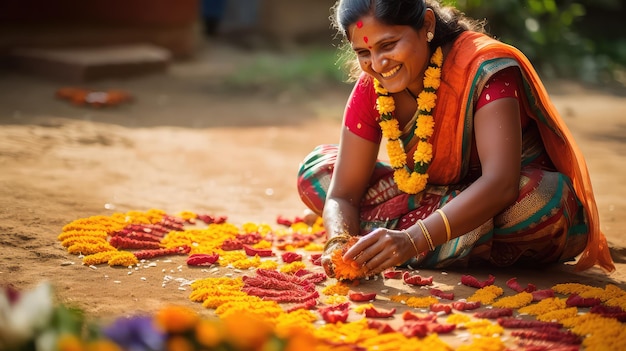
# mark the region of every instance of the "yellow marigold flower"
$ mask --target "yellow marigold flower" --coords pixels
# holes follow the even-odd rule
[[[231,295],[207,296],[202,303],[202,306],[206,308],[218,310],[221,306],[234,303],[243,303],[248,304],[255,303],[262,300],[255,296],[250,296],[244,293],[241,295]]]
[[[577,294],[579,295],[587,291],[593,287],[584,284],[576,283],[563,283],[561,284],[557,284],[552,287],[552,290],[556,293],[562,294],[564,295]]]
[[[317,337],[322,340],[326,340],[332,342],[339,340],[347,344],[357,345],[361,342],[370,338],[373,338],[379,334],[376,330],[369,328],[367,318],[362,318],[362,319],[354,322],[346,323],[329,323],[317,328],[314,332]]]
[[[437,66],[441,66],[443,63],[443,55],[442,51],[440,47],[438,47],[433,54],[429,62]]]
[[[284,349],[286,351],[309,351],[320,350],[319,345],[319,340],[313,335],[312,331],[307,329],[301,328],[292,328],[297,331],[292,332],[290,336],[287,340],[287,343]]]
[[[394,172],[394,180],[397,184],[399,189],[406,193],[411,194],[415,194],[423,190],[427,183],[428,178],[428,174],[422,174],[415,172],[410,173],[405,169],[401,169]]]
[[[433,155],[433,148],[432,144],[423,141],[419,141],[416,150],[414,154],[414,160],[416,164],[428,164],[431,162]]]
[[[622,323],[613,318],[608,318],[595,313],[584,313],[586,314],[581,314],[571,317],[562,319],[560,322],[565,327],[570,329],[575,334],[583,336],[600,333],[608,330],[624,328]]]
[[[504,332],[504,328],[498,324],[497,324],[485,319],[475,321],[471,321],[465,324],[465,328],[467,328],[470,333],[474,335],[480,335],[486,337],[490,337],[496,335],[502,335]]]
[[[170,305],[158,310],[154,317],[156,325],[163,329],[166,333],[182,333],[193,329],[201,319],[195,311],[183,306]]]
[[[503,289],[494,285],[490,285],[483,288],[479,289],[472,295],[466,301],[475,302],[480,302],[485,305],[493,303],[495,299],[503,294]]]
[[[82,262],[85,265],[95,265],[107,263],[117,252],[118,251],[104,251],[106,252],[101,252],[89,255],[83,257]]]
[[[419,308],[425,308],[429,307],[433,304],[440,302],[438,299],[432,296],[427,296],[421,297],[402,294],[400,295],[395,295],[390,297],[390,300],[394,302],[405,304],[410,307]]]
[[[623,329],[619,331],[614,331],[614,334],[606,335],[603,333],[594,334],[589,336],[584,339],[582,345],[584,346],[584,350],[591,351],[619,350],[626,350],[626,333]]]
[[[393,169],[398,169],[406,165],[406,154],[405,154],[402,142],[399,138],[395,140],[389,140],[386,145],[388,155],[390,160],[390,164]]]
[[[248,258],[243,259],[232,262],[231,263],[232,266],[237,269],[242,269],[242,270],[251,268],[252,267],[257,267],[261,264],[261,260],[259,256],[255,255],[254,257]]]
[[[57,349],[60,351],[83,351],[84,349],[83,345],[81,341],[78,336],[71,334],[64,334],[58,337],[57,344]]]
[[[323,251],[324,245],[319,243],[310,243],[303,248],[306,251]]]
[[[418,138],[423,139],[427,139],[431,137],[434,131],[435,122],[433,116],[429,115],[420,114],[416,121],[416,127],[415,134]]]
[[[379,124],[381,128],[383,137],[387,139],[397,139],[401,136],[401,132],[399,129],[399,123],[397,119],[391,119],[387,120],[380,120]]]
[[[195,348],[191,341],[182,336],[178,336],[169,337],[166,341],[166,351],[194,351]]]
[[[215,313],[219,315],[223,319],[234,317],[236,318],[245,315],[251,318],[259,319],[263,321],[274,323],[277,317],[285,313],[281,306],[274,301],[265,301],[259,298],[253,299],[238,301],[233,301],[225,303],[216,308]]]
[[[247,255],[242,251],[240,250],[237,250],[233,251],[225,251],[221,253],[219,257],[218,262],[221,266],[227,266],[233,262],[247,259]]]
[[[273,245],[272,243],[266,240],[262,240],[252,246],[257,249],[267,249],[272,247]]]
[[[417,101],[418,106],[418,110],[422,111],[431,112],[432,109],[436,106],[436,102],[437,96],[435,93],[426,91],[422,91],[419,95]]]
[[[532,303],[533,299],[533,294],[523,291],[515,295],[502,298],[492,304],[493,307],[518,309]]]
[[[324,299],[323,303],[328,305],[332,305],[346,302],[348,301],[348,297],[343,295],[331,295]]]
[[[350,286],[340,282],[338,282],[338,283],[330,285],[326,287],[321,292],[325,295],[333,296],[334,295],[339,295],[346,296],[350,290]]]
[[[378,80],[374,79],[374,88],[376,93],[380,95],[387,95],[388,93],[388,92],[382,85]]]
[[[363,314],[365,310],[370,308],[374,308],[374,305],[371,303],[366,303],[357,306],[353,308],[354,312],[361,314]]]
[[[537,320],[544,321],[560,321],[564,319],[576,316],[579,310],[575,307],[571,307],[569,308],[561,309],[548,312],[540,314],[536,316]]]
[[[124,251],[118,251],[109,259],[108,264],[110,266],[122,266],[126,267],[135,265],[139,262],[137,258],[132,252]]]
[[[282,265],[282,267],[280,267],[280,272],[287,273],[295,273],[301,270],[306,269],[306,264],[300,261],[296,261],[291,263]]]
[[[378,111],[381,115],[391,114],[395,109],[395,103],[393,97],[389,96],[379,96],[377,99],[376,103],[376,107]]]
[[[94,254],[99,252],[110,251],[114,251],[118,250],[107,242],[102,242],[100,243],[93,243],[95,244],[87,243],[76,243],[68,247],[68,252],[71,254],[81,254],[85,255]]]
[[[273,270],[278,268],[278,264],[276,261],[268,260],[264,260],[259,264],[257,268],[262,269],[264,269]]]
[[[62,242],[70,238],[78,238],[89,237],[100,238],[104,240],[106,239],[108,235],[107,231],[103,230],[70,230],[64,231],[58,235],[57,239]]]
[[[523,314],[538,315],[542,313],[558,310],[566,308],[566,299],[562,299],[556,297],[544,299],[534,304],[519,308],[518,312]]]
[[[104,238],[93,236],[74,236],[76,237],[71,237],[66,239],[61,242],[61,245],[67,248],[75,244],[92,244],[92,245],[96,244],[107,243],[106,238]]]
[[[467,315],[465,314],[456,313],[449,315],[446,319],[447,324],[448,323],[455,324],[463,324],[471,321],[471,318]]]
[[[438,89],[440,85],[441,69],[436,67],[430,66],[426,69],[425,73],[424,82],[424,87],[427,88]]]
[[[214,321],[206,319],[202,319],[197,323],[195,330],[196,339],[200,345],[208,348],[212,348],[216,346],[223,340],[225,332],[222,324],[217,321]]]
[[[198,217],[196,213],[191,211],[180,211],[176,216],[186,221],[198,219],[196,218]]]
[[[503,342],[500,338],[489,336],[484,336],[486,337],[474,338],[470,344],[464,345],[459,346],[455,351],[502,351],[507,349],[506,345]]]

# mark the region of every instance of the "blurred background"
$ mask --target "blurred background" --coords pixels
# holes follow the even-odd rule
[[[118,45],[155,45],[149,56],[164,55],[156,49],[165,49],[165,61],[195,60],[212,49],[225,45],[248,51],[252,58],[247,61],[247,68],[227,77],[229,84],[253,87],[273,81],[295,80],[302,84],[312,81],[342,82],[345,77],[337,64],[337,39],[328,19],[332,0],[65,0],[9,0],[0,2],[0,63],[5,67],[57,78],[88,79],[61,72],[58,65],[43,69],[40,56],[47,56],[50,62],[50,50],[103,47]],[[622,88],[626,85],[625,65],[626,61],[626,3],[622,0],[461,0],[445,2],[456,6],[475,19],[486,19],[490,34],[521,49],[530,59],[545,78],[567,78],[587,83]],[[263,53],[293,54],[276,66],[277,57]],[[130,75],[134,72],[128,69],[124,75]]]

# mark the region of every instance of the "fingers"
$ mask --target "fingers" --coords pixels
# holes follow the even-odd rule
[[[360,238],[352,247],[347,250],[343,257],[345,261],[356,261],[365,251],[373,246],[380,241],[380,237],[386,234],[387,230],[383,228],[378,228]],[[359,263],[363,263],[362,261],[358,261]]]
[[[372,258],[364,263],[363,266],[367,268],[369,276],[380,273],[389,268],[398,265],[400,262],[399,253],[394,251],[390,253],[381,253]]]

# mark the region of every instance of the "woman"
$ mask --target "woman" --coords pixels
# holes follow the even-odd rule
[[[308,207],[323,217],[328,239],[322,262],[328,275],[335,276],[331,253],[344,248],[342,259],[364,275],[372,275],[407,262],[423,267],[438,268],[453,265],[486,262],[502,267],[515,264],[538,265],[572,260],[582,253],[575,267],[582,270],[598,265],[607,271],[615,270],[605,239],[599,227],[597,210],[585,161],[527,58],[516,49],[488,37],[478,23],[465,17],[457,10],[430,0],[401,1],[387,0],[340,0],[333,8],[335,25],[355,54],[360,72],[346,106],[339,145],[320,145],[304,160],[299,173],[298,185],[301,198]],[[387,149],[389,164],[377,160],[381,144]]]

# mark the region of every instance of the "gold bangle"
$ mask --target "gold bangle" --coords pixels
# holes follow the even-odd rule
[[[404,232],[408,237],[412,245],[413,246],[417,256],[418,254],[419,256],[419,250],[418,250],[416,245],[414,241],[409,232],[405,229],[403,229],[402,232]]]
[[[422,231],[422,233],[426,240],[430,251],[434,251],[435,249],[434,245],[433,244],[432,238],[428,230],[422,220],[418,220],[417,223],[420,227]]]
[[[324,251],[323,249],[324,253],[328,247],[334,243],[340,241],[343,243],[347,243],[351,237],[350,235],[346,234],[339,234],[327,240],[324,246]]]
[[[449,222],[447,217],[442,209],[437,209],[436,212],[439,213],[443,220],[445,226],[446,232],[446,242],[450,241],[451,239],[451,230]]]

